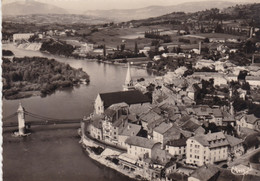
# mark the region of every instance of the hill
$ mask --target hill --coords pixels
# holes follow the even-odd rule
[[[2,7],[2,12],[3,16],[10,15],[20,15],[39,14],[67,14],[68,12],[64,9],[48,4],[38,2],[34,1],[20,1],[11,3],[7,4],[4,4]]]
[[[206,2],[206,3],[203,1],[199,2],[193,2],[183,3],[178,5],[168,6],[151,6],[143,8],[137,9],[123,9],[101,10],[90,10],[85,12],[86,15],[88,15],[100,17],[104,17],[112,19],[116,21],[123,21],[136,20],[159,16],[167,14],[174,12],[178,12],[181,11],[187,13],[200,11],[208,9],[215,8],[221,9],[229,7],[235,5],[234,3],[225,1],[212,1]]]

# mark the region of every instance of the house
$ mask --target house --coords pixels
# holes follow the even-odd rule
[[[130,90],[132,91],[124,91],[105,93],[99,93],[96,99],[94,105],[96,115],[97,114],[101,114],[110,106],[114,104],[121,103],[125,103],[131,107],[132,106],[145,104],[149,104],[150,106],[151,101],[150,99],[139,91],[135,90]]]
[[[19,33],[17,34],[13,34],[13,42],[24,40],[27,40],[31,37],[35,35],[32,33]]]
[[[246,76],[245,81],[249,83],[250,86],[260,86],[260,77],[250,76]]]
[[[157,61],[161,59],[161,56],[159,55],[155,55],[153,59],[153,60]]]
[[[220,173],[220,172],[219,168],[213,165],[209,165],[211,164],[207,165],[201,167],[196,170],[188,177],[188,181],[216,181]]]
[[[162,122],[160,125],[153,130],[153,139],[154,141],[162,143],[163,146],[165,144],[163,138],[164,138],[164,134],[173,126],[171,125],[173,124],[169,123]]]
[[[192,76],[191,74],[191,77],[196,78],[198,78],[202,80],[205,80],[210,81],[208,80],[213,79],[214,81],[214,86],[218,85],[218,86],[222,85],[226,85],[228,83],[226,78],[225,78],[224,74],[223,74],[216,72],[194,72]]]
[[[212,109],[212,119],[208,122],[214,122],[217,126],[221,126],[222,124],[223,118],[223,114],[221,110],[219,109]]]
[[[176,155],[181,155],[181,156],[186,154],[186,144],[187,138],[180,138],[182,139],[168,141],[166,144],[166,146],[165,150],[170,154],[173,156]]]
[[[200,166],[210,163],[212,164],[216,162],[221,161],[227,160],[228,156],[228,148],[229,144],[225,136],[222,132],[218,132],[214,133],[209,133],[205,135],[198,135],[191,137],[187,140],[186,155],[186,163],[189,164]]]
[[[103,136],[102,121],[103,116],[99,115],[95,115],[91,118],[91,122],[88,127],[88,131],[90,135],[91,136],[96,139],[101,140],[103,140]]]
[[[212,109],[210,107],[206,106],[201,106],[197,107],[197,106],[193,108],[194,114],[199,120],[208,121],[211,119],[212,119],[211,113],[212,115]]]
[[[128,106],[125,104],[117,104],[119,105],[115,106],[114,105],[107,109],[106,110],[104,114],[104,118],[102,120],[102,125],[103,137],[104,141],[114,144],[118,145],[119,133],[121,133],[128,125]]]
[[[162,122],[160,125],[153,130],[153,140],[161,143],[162,149],[164,149],[167,142],[171,140],[177,140],[183,137],[190,137],[192,134],[190,132],[183,130],[179,129],[176,124]]]
[[[207,67],[212,69],[213,67],[214,69],[214,61],[213,60],[209,60],[201,59],[202,60],[198,60],[196,63],[195,68],[199,68],[200,69],[204,67]]]
[[[260,118],[255,117],[255,115],[253,114],[249,114],[251,115],[247,115],[243,116],[240,120],[236,120],[238,121],[236,122],[239,127],[243,127],[251,129],[260,130]]]
[[[229,144],[228,153],[229,151],[229,153],[234,155],[234,157],[238,157],[244,154],[245,151],[243,145],[243,140],[230,135],[225,135],[227,140]]]
[[[192,85],[191,85],[186,89],[187,95],[189,98],[195,101],[196,101],[198,93],[199,93],[200,89],[201,88],[197,85],[199,84],[194,84]]]
[[[148,131],[148,125],[151,125],[153,123],[157,122],[157,121],[162,119],[162,117],[158,114],[152,110],[150,110],[148,111],[143,113],[139,115],[139,118],[141,122],[143,128]]]
[[[181,127],[181,129],[189,132],[192,134],[196,134],[195,135],[199,134],[203,134],[205,133],[205,129],[203,127],[192,121],[194,119],[190,119],[184,123]]]
[[[132,157],[136,159],[140,159],[151,158],[152,154],[152,152],[156,149],[160,149],[161,145],[161,144],[152,140],[145,138],[136,136],[132,136],[128,138],[127,138],[125,142],[127,149],[127,154],[131,155]]]
[[[125,142],[127,138],[131,136],[135,136],[140,132],[141,128],[141,126],[136,124],[128,123],[128,125],[122,129],[118,136],[118,142],[121,147],[125,147],[126,149],[126,145]]]

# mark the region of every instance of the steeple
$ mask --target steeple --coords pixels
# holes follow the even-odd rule
[[[133,90],[134,89],[133,82],[131,75],[130,63],[128,61],[128,68],[126,76],[125,82],[123,86],[123,91]]]

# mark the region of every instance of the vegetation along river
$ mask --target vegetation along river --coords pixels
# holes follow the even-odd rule
[[[72,180],[77,181],[92,181],[96,180],[101,181],[110,180],[116,181],[129,179],[110,169],[101,166],[88,158],[78,143],[77,131],[79,124],[73,125],[31,126],[32,133],[29,137],[23,138],[14,138],[11,134],[14,128],[3,129],[3,168],[4,180],[13,181],[29,181],[33,180],[42,181],[49,180],[53,181],[58,180],[68,181]],[[48,117],[62,119],[81,118],[90,114],[93,110],[93,106],[94,100],[99,92],[106,92],[122,90],[122,86],[125,78],[127,69],[122,66],[100,63],[90,60],[78,60],[70,58],[63,58],[35,51],[30,51],[16,48],[13,44],[4,44],[2,49],[11,50],[17,57],[32,56],[38,56],[50,58],[54,58],[58,61],[66,63],[75,68],[81,68],[90,75],[90,81],[89,85],[80,85],[79,87],[56,91],[56,92],[43,98],[39,97],[41,96],[17,100],[7,100],[3,99],[2,112],[3,117],[10,115],[17,110],[20,101],[26,110],[32,113]],[[132,68],[133,79],[144,78],[152,76],[147,71],[142,69]],[[18,121],[16,117],[8,121]],[[34,119],[26,116],[27,120]]]

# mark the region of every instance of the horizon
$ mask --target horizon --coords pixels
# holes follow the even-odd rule
[[[136,9],[143,8],[151,6],[169,6],[181,4],[186,3],[198,2],[202,2],[204,1],[209,3],[213,1],[213,2],[218,1],[224,1],[222,0],[183,0],[180,2],[181,1],[171,0],[119,0],[69,0],[2,0],[2,4],[4,5],[9,4],[15,2],[27,2],[34,1],[48,4],[53,5],[66,10],[77,10],[81,11],[92,10],[103,10],[124,9]],[[231,2],[239,4],[242,3],[260,3],[260,0],[230,0],[226,2]]]

